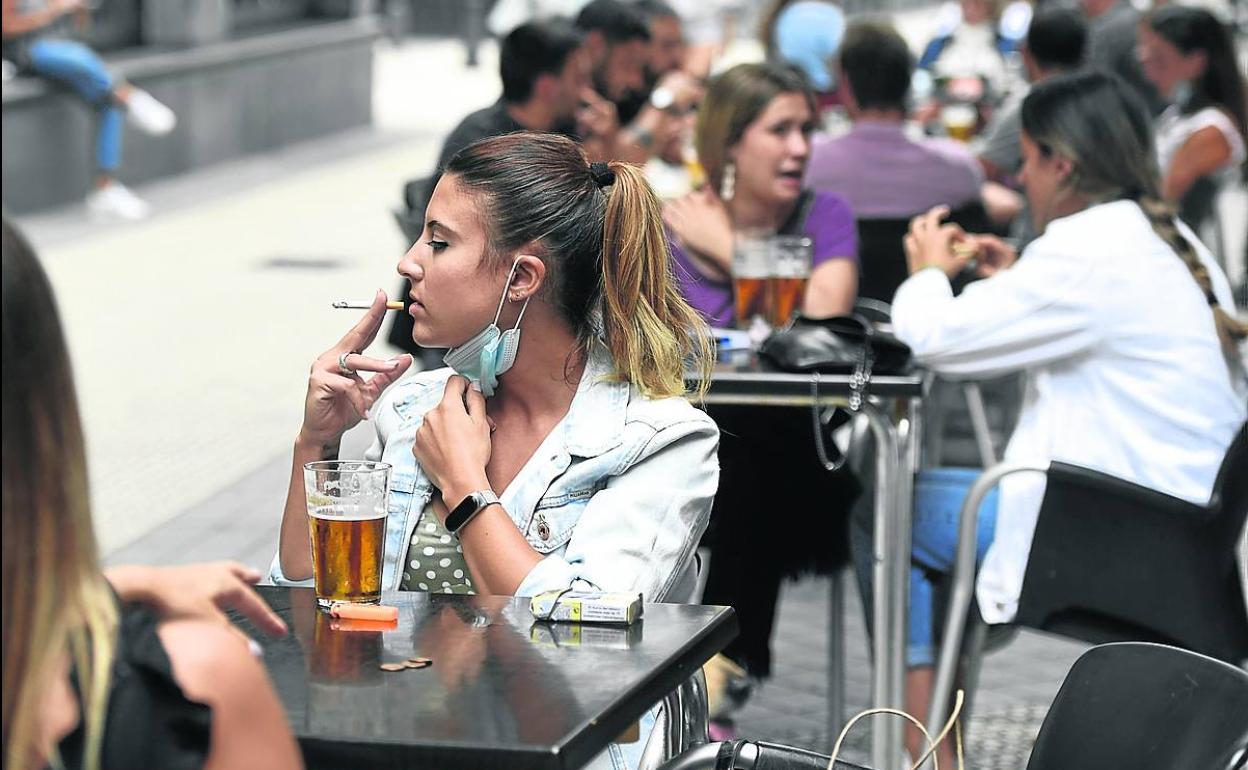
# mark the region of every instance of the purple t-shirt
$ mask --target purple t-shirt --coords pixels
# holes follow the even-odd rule
[[[833,193],[815,193],[802,231],[813,241],[812,269],[832,259],[849,259],[857,262],[857,234],[853,213],[848,203]],[[733,289],[730,282],[721,282],[703,275],[674,238],[670,242],[677,280],[685,298],[713,327],[728,328],[735,324]]]
[[[924,139],[915,141],[906,136],[902,125],[859,120],[847,134],[835,138],[815,137],[804,181],[809,188],[843,195],[857,216],[864,219],[908,217],[942,204],[957,208],[979,199],[980,188],[984,180],[982,168],[966,146],[948,139]]]

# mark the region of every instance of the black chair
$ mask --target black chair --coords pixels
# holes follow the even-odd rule
[[[1229,770],[1238,762],[1248,738],[1248,673],[1222,662],[1183,649],[1148,643],[1120,643],[1098,646],[1086,652],[1072,666],[1042,725],[1026,770],[1103,770],[1107,768],[1130,768],[1134,770]]]
[[[908,276],[907,262],[902,241],[908,230],[910,218],[857,219],[859,262],[859,297],[891,303],[896,290]],[[969,232],[983,233],[992,231],[992,226],[982,203],[975,202],[951,211],[948,221],[958,224]],[[959,276],[958,290],[968,281]]]
[[[1052,463],[1025,576],[1016,622],[1021,625],[1094,642],[1133,640],[1170,644],[1236,664],[1248,658],[1248,617],[1233,547],[1248,515],[1248,428],[1242,426],[1224,458],[1209,506],[1197,505],[1093,471],[1059,463]]]
[[[1179,647],[1237,665],[1248,658],[1248,613],[1236,563],[1235,545],[1248,513],[1248,427],[1241,426],[1225,455],[1208,505],[1197,505],[1095,471],[1055,462],[1047,470],[1047,484],[1028,561],[1015,624],[1099,644],[1108,641],[1156,642]],[[986,472],[969,494],[963,508],[958,559],[935,679],[929,726],[942,724],[952,692],[959,651],[968,691],[973,690],[982,656],[984,626],[977,612],[969,612],[973,582],[974,517],[965,512],[977,510],[984,493],[1005,474],[1038,469],[1000,465]]]

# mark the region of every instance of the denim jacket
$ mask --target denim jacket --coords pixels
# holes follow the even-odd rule
[[[646,601],[686,601],[691,597],[693,553],[707,524],[718,481],[718,430],[713,421],[682,398],[648,399],[627,383],[608,379],[615,369],[605,346],[595,344],[568,412],[499,497],[504,508],[530,545],[544,557],[522,581],[515,595],[526,596],[573,586],[583,590],[640,592]],[[382,580],[384,589],[398,589],[407,547],[432,495],[434,486],[413,457],[412,446],[424,415],[441,401],[450,368],[418,374],[391,387],[371,410],[376,438],[365,457],[393,465]],[[275,557],[270,577],[275,584],[295,584],[284,578]]]

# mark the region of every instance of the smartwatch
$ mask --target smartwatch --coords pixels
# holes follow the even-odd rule
[[[482,510],[492,504],[501,503],[494,491],[482,490],[470,494],[450,511],[445,522],[446,529],[453,534],[457,534]]]

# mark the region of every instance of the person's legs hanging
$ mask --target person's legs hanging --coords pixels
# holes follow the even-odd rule
[[[64,84],[71,88],[99,114],[96,142],[96,188],[102,188],[111,182],[121,161],[122,133],[124,113],[114,92],[115,80],[97,54],[88,47],[75,41],[58,39],[37,40],[29,49],[30,67],[34,73]]]

